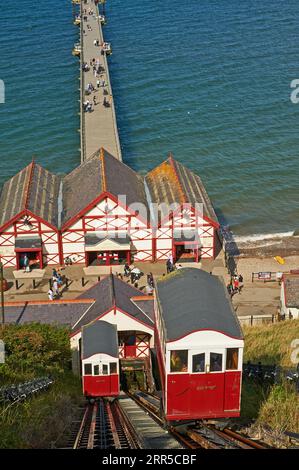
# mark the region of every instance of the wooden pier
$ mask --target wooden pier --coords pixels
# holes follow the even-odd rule
[[[107,59],[106,53],[102,53],[102,45],[104,41],[98,6],[95,5],[94,0],[81,1],[80,12],[81,17],[80,32],[80,41],[81,45],[80,62],[80,113],[81,161],[89,160],[102,146],[118,160],[122,160],[116,117]],[[91,63],[92,58],[99,64],[100,72],[96,77]],[[88,100],[92,106],[92,111],[85,111],[84,105]],[[89,94],[85,94],[89,84],[93,84],[94,90]],[[83,71],[83,63],[87,63],[89,67],[89,71]],[[104,99],[109,105],[103,106]],[[93,10],[93,14],[89,14],[89,10]],[[101,83],[97,86],[97,80]]]

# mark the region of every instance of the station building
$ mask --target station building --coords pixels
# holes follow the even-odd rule
[[[289,273],[284,273],[282,278],[281,289],[280,304],[281,302],[281,311],[280,311],[282,318],[287,319],[299,319],[299,274]]]
[[[94,157],[86,161],[64,177],[55,175],[33,162],[4,184],[0,196],[0,258],[5,267],[20,269],[25,252],[32,267],[42,268],[47,265],[63,265],[67,257],[74,263],[88,266],[108,266],[136,262],[148,262],[163,261],[172,256],[175,262],[197,262],[203,259],[212,259],[216,257],[219,224],[211,202],[199,177],[178,162],[170,155],[167,160],[143,177],[108,153],[102,148]]]

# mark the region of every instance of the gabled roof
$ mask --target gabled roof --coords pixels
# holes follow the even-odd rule
[[[195,203],[203,204],[203,215],[218,224],[218,220],[209,197],[199,176],[194,173],[176,160],[170,155],[167,160],[162,163],[147,174],[145,178],[146,184],[149,190],[152,202],[159,204],[165,204],[169,205],[176,204],[180,205],[188,203],[195,207]],[[166,212],[162,210],[162,218],[166,216]]]
[[[96,354],[100,354],[100,353],[109,355],[113,357],[118,358],[119,351],[118,350],[118,339],[117,330],[117,326],[104,321],[96,321],[87,325],[82,328],[82,359],[86,359]]]
[[[284,274],[283,277],[283,281],[285,292],[285,305],[290,308],[299,308],[299,275],[293,274]]]
[[[152,319],[138,307],[132,299],[134,297],[143,297],[144,293],[131,286],[127,283],[121,280],[112,274],[111,274],[86,291],[77,298],[80,299],[92,298],[96,300],[92,306],[74,327],[74,331],[78,330],[83,326],[93,321],[116,307],[137,320],[153,328],[154,324]]]
[[[80,213],[86,209],[104,193],[108,192],[117,199],[119,195],[126,195],[126,206],[135,203],[140,203],[147,204],[142,177],[122,162],[118,160],[102,148],[99,153],[79,166],[64,178],[63,185],[63,207],[62,226],[66,224]]]
[[[33,161],[26,167],[14,176],[3,185],[0,197],[0,227],[4,226],[21,213],[27,210],[56,228],[58,224],[58,210],[59,192],[61,180],[59,176],[53,174]]]
[[[42,301],[40,302],[36,301],[20,303],[15,302],[7,303],[5,305],[5,323],[14,323],[18,324],[33,323],[37,322],[45,324],[62,325],[72,328],[75,323],[83,316],[93,303],[93,299],[88,299],[80,302],[76,301]]]
[[[195,331],[202,330],[216,330],[233,337],[242,339],[242,333],[240,325],[236,315],[234,311],[225,286],[218,278],[196,268],[184,268],[168,275],[156,282],[156,296],[160,311],[165,327],[165,333],[167,341],[172,341],[185,336]]]

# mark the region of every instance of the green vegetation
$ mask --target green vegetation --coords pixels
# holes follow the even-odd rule
[[[242,392],[242,402],[241,417],[246,420],[250,419],[254,419],[258,425],[262,426],[266,425],[279,432],[287,430],[290,431],[299,432],[299,399],[294,386],[287,383],[283,383],[278,385],[270,385],[260,384],[244,378]],[[293,351],[291,344],[294,339],[299,339],[299,320],[292,320],[270,325],[244,328],[245,340],[244,363],[249,360],[253,363],[257,363],[261,361],[263,365],[269,364],[274,364],[284,367],[293,367],[295,366],[291,359],[291,355]]]
[[[0,339],[4,340],[6,348],[6,363],[0,365],[0,385],[22,382],[43,375],[51,374],[55,381],[48,391],[22,403],[11,406],[7,404],[0,406],[0,448],[44,448],[58,445],[65,431],[76,416],[78,405],[82,400],[82,394],[80,380],[72,374],[70,367],[71,355],[68,329],[64,328],[38,324],[29,324],[27,325],[9,325],[0,330]]]
[[[271,365],[276,364],[285,367],[295,367],[291,360],[291,355],[292,351],[291,344],[294,339],[299,339],[299,320],[293,320],[291,321],[285,321],[274,324],[252,327],[249,326],[242,328],[245,335],[245,340],[244,363],[249,360],[253,363],[261,361],[263,365],[269,364]]]

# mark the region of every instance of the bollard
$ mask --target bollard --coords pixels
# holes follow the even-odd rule
[[[19,290],[19,284],[17,279],[16,282],[16,290]]]
[[[82,287],[84,287],[85,286],[84,277],[82,277],[81,280]]]

